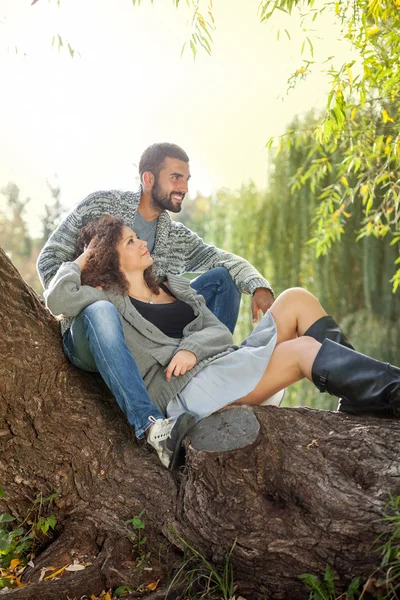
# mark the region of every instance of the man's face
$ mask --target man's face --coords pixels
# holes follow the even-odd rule
[[[167,157],[164,161],[163,166],[155,180],[151,191],[152,203],[155,209],[165,210],[164,209],[177,213],[181,211],[183,199],[188,190],[188,183],[190,176],[189,164],[177,159]]]

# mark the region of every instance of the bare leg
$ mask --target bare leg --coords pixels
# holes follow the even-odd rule
[[[274,318],[278,331],[277,345],[284,341],[293,339],[297,336],[302,336],[307,329],[316,321],[327,314],[316,297],[305,289],[301,288],[290,288],[282,293],[273,304],[270,311]]]
[[[282,389],[289,386],[305,377],[312,382],[311,372],[312,366],[321,344],[310,337],[306,336],[281,342],[276,346],[266,370],[254,390],[245,396],[235,402],[253,405],[258,405]]]
[[[321,344],[309,336],[299,337],[316,321],[327,314],[316,297],[303,288],[290,288],[282,293],[273,304],[270,311],[274,318],[277,329],[277,344],[262,378],[252,392],[241,398],[236,402],[256,405],[260,404],[281,390],[306,377],[312,381],[311,374],[311,368]]]

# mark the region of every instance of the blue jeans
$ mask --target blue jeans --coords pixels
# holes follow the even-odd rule
[[[137,438],[143,438],[145,432],[152,424],[149,420],[150,415],[159,420],[165,418],[152,402],[148,394],[133,356],[126,344],[122,324],[117,310],[113,304],[107,301],[99,301],[85,308],[73,321],[71,328],[64,334],[63,345],[65,354],[74,365],[86,371],[99,372],[116,399],[120,407],[133,427]]]
[[[134,429],[137,438],[143,438],[146,430],[151,426],[150,416],[159,419],[165,418],[151,401],[133,356],[126,344],[122,324],[117,310],[111,302],[99,301],[87,307],[74,319],[70,329],[64,334],[63,341],[64,352],[72,364],[83,370],[100,373],[109,388]],[[201,275],[192,283],[192,287],[205,298],[208,307],[233,331],[237,319],[240,302],[240,294],[225,268],[215,268]]]
[[[228,271],[223,267],[216,267],[202,274],[191,282],[191,287],[204,297],[207,306],[219,320],[227,326],[229,330],[233,333],[237,320],[240,306],[241,296],[232,279]]]

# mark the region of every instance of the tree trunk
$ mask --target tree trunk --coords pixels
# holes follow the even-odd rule
[[[224,562],[226,550],[236,543],[232,553],[232,565],[240,593],[249,600],[262,598],[302,600],[309,594],[297,577],[304,572],[323,573],[328,563],[338,575],[338,590],[355,575],[368,576],[380,560],[371,545],[384,528],[380,518],[389,496],[400,494],[400,426],[398,421],[351,417],[342,414],[307,409],[231,408],[199,423],[186,441],[186,466],[177,482],[144,442],[137,442],[123,415],[99,376],[74,369],[63,355],[58,323],[46,310],[35,293],[25,284],[4,253],[0,250],[0,301],[2,308],[0,324],[0,483],[6,495],[0,499],[0,512],[8,512],[23,520],[36,498],[58,492],[52,510],[57,518],[56,537],[22,575],[27,587],[10,592],[6,596],[36,600],[76,598],[120,585],[138,586],[138,570],[133,568],[132,547],[124,521],[145,510],[147,545],[160,564],[147,574],[148,581],[160,576],[165,584],[167,556],[174,560],[183,546],[180,536],[214,563]],[[44,566],[60,568],[76,560],[89,564],[83,571],[62,574],[58,579],[38,582]]]

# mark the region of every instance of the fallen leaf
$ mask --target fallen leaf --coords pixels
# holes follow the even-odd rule
[[[16,583],[18,588],[21,588],[26,586],[28,584],[23,583],[20,581],[20,577],[16,577],[15,580]]]
[[[154,591],[157,587],[160,580],[161,579],[159,579],[154,582],[151,583],[146,586],[146,589],[150,591]]]
[[[40,579],[39,577],[39,582],[43,581],[43,580],[45,576],[47,571],[55,570],[55,567],[49,567],[45,568],[42,568],[41,570]]]
[[[66,568],[67,566],[66,564],[65,566],[55,571],[55,572],[48,576],[44,577],[44,580],[49,580],[54,578],[61,574]]]
[[[16,558],[16,559],[11,560],[9,568],[12,572],[13,571],[18,567],[20,563],[19,559]]]
[[[76,563],[68,565],[65,569],[67,571],[71,571],[73,572],[83,570],[86,568],[85,565],[84,565],[77,563]]]

